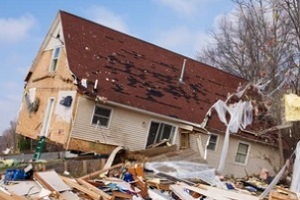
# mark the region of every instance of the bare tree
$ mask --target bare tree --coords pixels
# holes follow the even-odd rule
[[[290,28],[291,31],[289,33],[290,41],[289,41],[292,47],[293,47],[291,53],[290,51],[289,60],[289,68],[292,69],[291,72],[294,77],[292,81],[290,81],[290,86],[289,91],[295,94],[300,95],[300,0],[284,0],[279,4],[280,8],[284,10],[288,15],[288,17]],[[296,144],[300,139],[300,122],[296,121],[297,122],[293,122],[293,125],[291,129],[285,132],[285,136],[289,136],[284,139],[287,141],[287,144],[293,144],[291,145],[293,148],[297,145]],[[294,150],[292,149],[291,149],[292,152]]]
[[[264,96],[262,101],[273,102],[266,116],[272,116],[278,125],[284,123],[282,120],[282,106],[281,97],[289,90],[299,95],[299,86],[300,26],[300,15],[299,4],[300,0],[286,0],[282,1],[272,0],[233,0],[236,6],[233,13],[222,18],[217,28],[211,31],[211,35],[214,42],[208,45],[199,52],[198,59],[230,73],[243,77],[251,82],[255,82],[259,80],[263,80],[270,83],[264,89]],[[278,131],[278,143],[282,153],[282,138],[286,141],[289,146],[294,147],[300,138],[299,128],[294,125],[292,129],[287,131]],[[290,137],[291,130],[295,138]]]
[[[0,143],[1,147],[1,151],[3,151],[7,149],[7,148],[11,149],[13,153],[17,152],[17,142],[16,125],[16,121],[10,121],[10,127],[4,131],[2,136],[1,139]]]

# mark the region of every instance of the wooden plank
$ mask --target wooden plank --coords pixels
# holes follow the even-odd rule
[[[63,181],[57,173],[53,170],[50,171],[38,172],[34,172],[33,176],[34,176],[35,180],[36,179],[43,185],[48,189],[52,191],[60,192],[68,190],[71,190],[71,188],[63,182]]]
[[[217,194],[227,199],[238,200],[259,200],[259,197],[254,196],[236,192],[223,189],[221,189],[214,187],[200,184],[199,186],[202,187],[202,188],[186,185],[187,184],[180,183],[180,185],[181,185],[185,188],[196,192],[202,194],[201,192],[205,191],[203,188],[207,189],[206,190],[206,192],[207,192],[211,195]],[[209,197],[213,197],[215,196],[211,196]]]
[[[170,146],[161,146],[163,147],[150,148],[143,150],[131,152],[133,154],[141,154],[147,157],[150,157],[159,155],[165,153],[176,151],[177,147],[177,145],[172,145]]]
[[[12,192],[18,195],[29,195],[40,192],[41,188],[35,181],[19,181],[14,184],[8,185],[6,187],[8,191],[8,192]]]
[[[199,194],[206,195],[204,196],[209,197],[215,200],[232,200],[229,198],[225,197],[218,193],[214,193],[210,191],[202,189],[203,188],[193,187],[183,183],[178,183],[181,188],[182,186],[182,189],[187,189],[191,191],[193,191]],[[240,199],[238,200],[246,200],[242,198]],[[174,185],[169,186],[172,188],[173,186]]]
[[[77,183],[78,182],[83,185],[90,190],[98,194],[106,200],[112,200],[113,198],[113,197],[101,190],[97,188],[91,184],[89,183],[85,180],[81,179],[77,179]]]
[[[66,177],[60,176],[63,181],[69,186],[78,190],[86,194],[94,199],[99,200],[101,199],[101,195],[85,187],[80,185],[74,178],[74,180]]]
[[[175,185],[170,185],[170,189],[181,199],[188,200],[195,200],[194,198],[185,191],[183,190],[186,189],[181,186],[177,185],[173,184]]]
[[[290,191],[287,191],[287,193],[283,193],[273,190],[272,190],[269,195],[269,198],[267,199],[272,200],[298,200],[297,195],[294,193]]]
[[[133,195],[121,192],[117,191],[113,191],[112,193],[113,197],[120,197],[126,199],[130,199],[131,200],[133,196]]]
[[[35,179],[42,185],[46,188],[50,190],[55,197],[60,200],[64,200],[65,199],[61,196],[60,192],[64,191],[71,190],[71,188],[63,182],[63,181],[59,176],[54,170],[50,170],[52,171],[38,172],[34,172],[33,175],[34,179]]]
[[[125,164],[121,163],[119,164],[118,164],[108,168],[104,168],[100,170],[94,172],[83,176],[78,179],[81,179],[83,180],[90,179],[103,173],[107,171],[113,170],[114,169],[123,167],[124,165]]]
[[[170,198],[170,197],[164,194],[159,190],[153,189],[149,189],[148,194],[149,192],[149,197],[153,200],[169,200]]]
[[[3,200],[29,200],[23,196],[21,196],[11,193],[9,194],[1,190],[0,191],[0,199]]]

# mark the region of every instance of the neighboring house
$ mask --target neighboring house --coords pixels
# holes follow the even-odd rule
[[[166,139],[172,144],[177,144],[178,149],[190,148],[197,150],[208,143],[207,162],[214,167],[218,164],[225,130],[224,126],[214,114],[205,128],[200,125],[210,107],[219,99],[226,99],[227,95],[235,91],[239,84],[245,82],[245,80],[189,58],[82,18],[60,11],[56,17],[38,52],[25,80],[26,84],[22,106],[18,120],[17,133],[35,139],[45,136],[49,142],[62,144],[65,149],[84,151],[94,151],[98,153],[110,153],[116,146],[121,145],[132,151],[145,149]],[[279,167],[278,149],[275,145],[256,137],[252,134],[242,133],[231,137],[231,141],[224,173],[231,173],[237,176],[244,176],[246,170],[249,174],[258,173],[264,167],[272,171],[273,167]],[[208,142],[208,129],[212,135]]]

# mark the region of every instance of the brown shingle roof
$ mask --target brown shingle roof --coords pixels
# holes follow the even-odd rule
[[[219,99],[225,99],[228,93],[235,91],[239,83],[245,80],[192,59],[130,36],[98,24],[62,11],[60,11],[68,60],[70,69],[79,80],[86,78],[86,79],[94,83],[98,79],[98,87],[97,94],[108,98],[108,100],[129,106],[195,123],[201,123],[208,109]],[[184,60],[186,59],[183,82],[179,81]],[[92,89],[93,84],[89,87]]]

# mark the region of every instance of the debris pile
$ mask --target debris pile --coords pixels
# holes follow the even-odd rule
[[[67,172],[60,174],[53,170],[47,170],[44,168],[34,169],[31,164],[23,169],[14,168],[6,169],[2,177],[0,187],[0,199],[7,200],[23,200],[27,199],[38,200],[53,200],[57,199],[62,200],[94,200],[98,199],[111,200],[123,199],[140,200],[168,200],[172,199],[177,200],[255,200],[265,199],[259,196],[268,186],[267,182],[259,177],[248,177],[244,179],[237,179],[219,176],[216,175],[214,169],[209,168],[205,163],[186,161],[171,160],[157,161],[150,159],[146,162],[132,161],[126,161],[118,163],[114,162],[118,157],[117,153],[124,148],[117,147],[107,160],[103,168],[80,177],[74,177]],[[289,187],[284,185],[281,187],[277,186],[272,189],[268,196],[268,200],[298,200],[296,194],[287,189]]]

